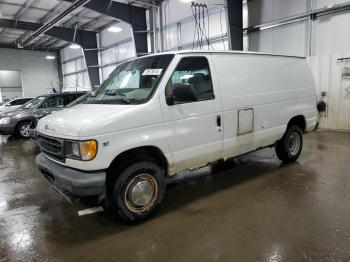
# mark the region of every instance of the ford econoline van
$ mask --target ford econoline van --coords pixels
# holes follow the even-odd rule
[[[315,83],[307,62],[303,58],[240,52],[185,51],[150,55],[120,64],[115,70],[87,102],[46,117],[38,122],[38,138],[42,153],[38,155],[36,160],[39,168],[50,181],[63,192],[77,197],[100,196],[105,200],[105,206],[126,221],[139,221],[149,216],[163,200],[166,187],[166,177],[172,176],[181,171],[198,168],[266,147],[274,146],[279,159],[286,162],[296,161],[300,155],[303,145],[303,134],[315,129],[317,118]]]

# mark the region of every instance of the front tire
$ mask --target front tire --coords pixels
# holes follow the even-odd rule
[[[19,123],[16,130],[16,135],[21,138],[29,138],[30,136],[30,131],[31,121],[25,121],[20,123]]]
[[[275,149],[277,157],[284,162],[292,162],[296,161],[299,157],[301,153],[303,146],[303,133],[301,129],[297,126],[294,125],[289,127],[288,128],[281,140],[277,141],[275,145]]]
[[[142,221],[152,215],[164,198],[166,183],[163,168],[154,162],[150,161],[137,161],[129,165],[119,174],[112,174],[117,176],[113,184],[110,188],[110,191],[107,196],[107,207],[112,214],[116,215],[124,221],[129,223]],[[114,172],[119,172],[116,168]]]

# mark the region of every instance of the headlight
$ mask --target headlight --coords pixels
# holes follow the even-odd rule
[[[11,118],[9,117],[5,117],[1,119],[0,120],[0,124],[2,125],[6,125],[10,124],[11,120]]]
[[[75,142],[76,143],[72,143],[72,153],[75,157],[76,156],[80,158],[80,154],[79,143]]]
[[[87,141],[80,142],[76,141],[66,141],[65,144],[65,153],[66,157],[74,159],[80,159],[78,160],[88,161],[92,160],[96,157],[97,151],[97,142],[94,140],[91,140]]]

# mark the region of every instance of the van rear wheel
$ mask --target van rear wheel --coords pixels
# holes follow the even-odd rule
[[[138,161],[128,166],[119,174],[115,180],[114,184],[111,188],[110,192],[107,197],[107,207],[112,214],[117,216],[126,222],[136,222],[141,221],[149,217],[156,209],[163,200],[165,193],[165,184],[166,186],[164,171],[158,164],[150,161]]]
[[[281,140],[277,141],[275,145],[275,150],[278,158],[284,162],[292,162],[296,161],[299,157],[301,153],[303,146],[303,133],[301,129],[297,126],[293,125],[289,127],[288,128]]]

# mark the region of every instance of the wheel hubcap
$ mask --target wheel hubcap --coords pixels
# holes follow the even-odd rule
[[[132,179],[128,184],[125,193],[125,203],[127,207],[130,211],[138,213],[143,212],[149,209],[153,206],[155,201],[157,197],[158,189],[157,183],[155,179],[152,175],[148,174],[140,174]]]
[[[27,125],[23,125],[20,130],[21,135],[24,137],[29,137],[29,132],[30,124],[25,124]]]
[[[298,133],[294,132],[290,135],[288,143],[289,147],[289,153],[294,156],[295,155],[298,153],[300,146],[301,141],[299,136]]]

